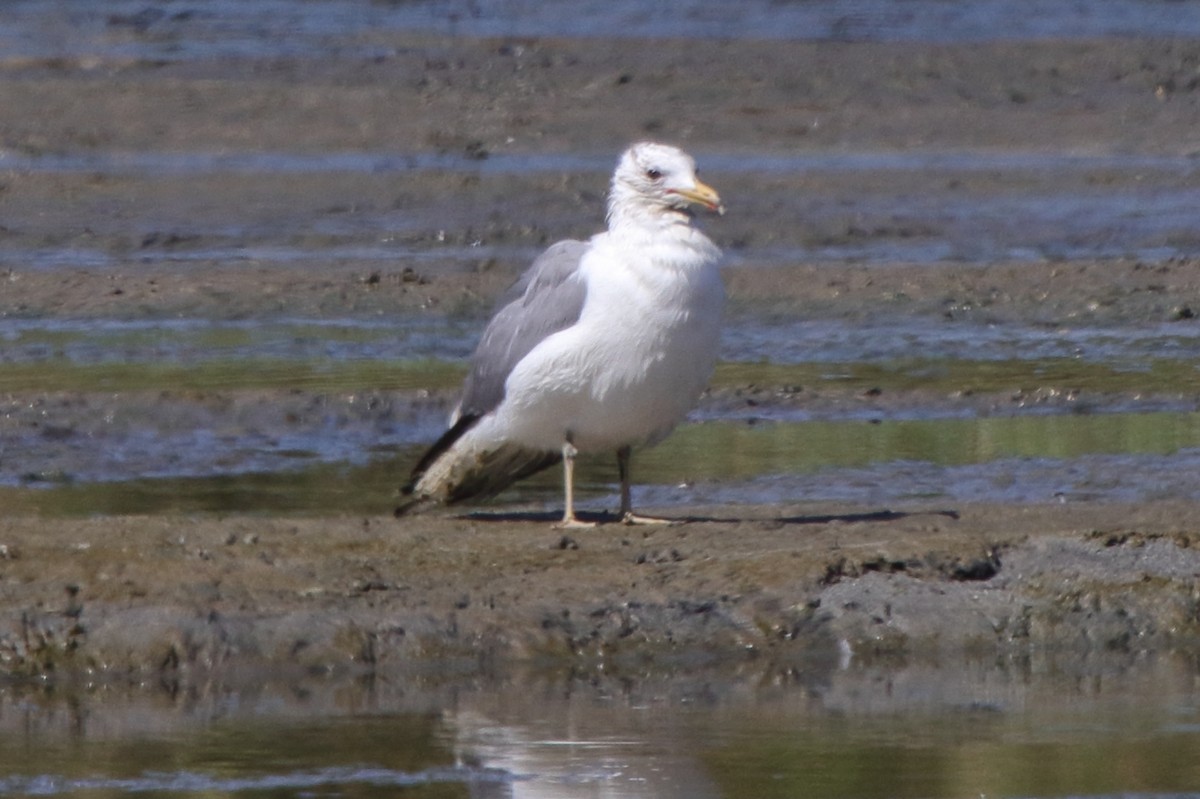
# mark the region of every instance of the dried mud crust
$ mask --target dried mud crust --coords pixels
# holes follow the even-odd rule
[[[682,524],[649,528],[609,525],[564,536],[543,516],[423,517],[400,521],[384,518],[113,518],[61,521],[21,518],[0,521],[0,669],[6,677],[174,678],[276,664],[333,672],[454,667],[469,672],[504,663],[609,664],[762,658],[886,659],[946,655],[1018,656],[1050,651],[1078,654],[1192,647],[1200,638],[1200,536],[1183,528],[1195,506],[1158,504],[1151,506],[1005,506],[915,507],[873,511],[819,506],[692,508]]]

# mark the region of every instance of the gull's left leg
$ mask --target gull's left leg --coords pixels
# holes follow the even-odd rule
[[[575,514],[574,507],[574,467],[577,450],[568,438],[562,445],[562,453],[564,468],[564,515],[558,526],[564,528],[582,528],[595,527],[594,523],[578,519]]]
[[[630,469],[631,447],[627,446],[618,449],[617,454],[621,501],[619,514],[623,523],[628,525],[641,524],[671,524],[673,520],[667,519],[637,515],[632,511]]]

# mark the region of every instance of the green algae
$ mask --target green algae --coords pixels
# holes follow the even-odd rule
[[[927,391],[941,394],[1005,392],[1053,387],[1074,391],[1161,393],[1200,392],[1200,367],[1189,361],[1158,359],[1138,364],[1094,363],[1069,359],[974,361],[939,359],[915,359],[901,362],[821,363],[778,364],[724,361],[717,366],[712,383],[715,388],[742,386],[823,388],[853,391]],[[393,361],[368,359],[355,360],[254,358],[201,360],[190,363],[152,362],[78,364],[54,358],[34,363],[0,363],[0,390],[10,392],[93,391],[115,392],[163,389],[226,390],[294,388],[318,391],[363,390],[453,390],[465,375],[465,364],[429,359]]]

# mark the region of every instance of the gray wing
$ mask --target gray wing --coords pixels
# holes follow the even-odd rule
[[[577,240],[564,240],[554,244],[541,254],[501,299],[498,309],[487,326],[472,357],[470,371],[465,381],[459,410],[460,416],[481,415],[494,409],[503,400],[506,379],[517,363],[545,338],[574,324],[580,317],[586,294],[586,287],[579,274],[579,265],[588,244]]]

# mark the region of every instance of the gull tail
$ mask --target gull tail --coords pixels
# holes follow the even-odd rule
[[[464,414],[428,450],[414,468],[408,481],[400,490],[404,498],[394,512],[397,517],[437,504],[448,505],[475,498],[485,498],[497,494],[517,481],[558,463],[562,453],[531,450],[511,443],[482,441],[480,436],[472,435],[481,416]]]

